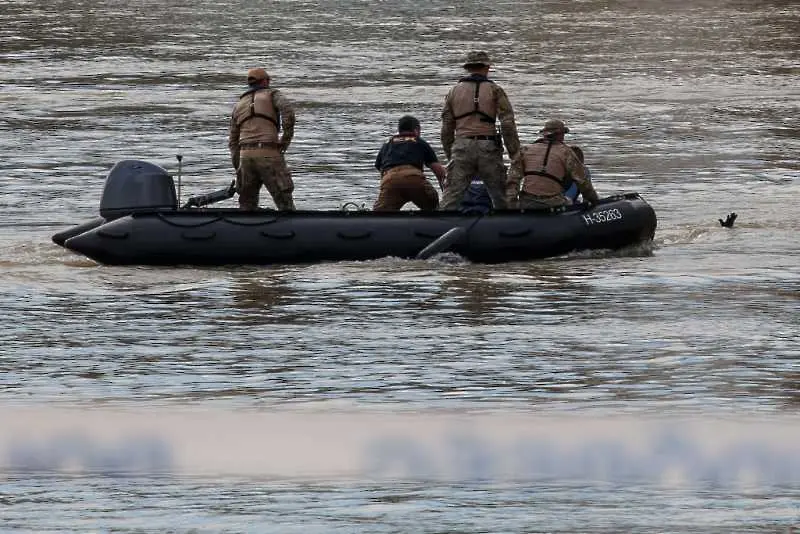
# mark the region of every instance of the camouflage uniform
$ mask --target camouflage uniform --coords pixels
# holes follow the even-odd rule
[[[278,210],[295,210],[292,194],[294,185],[283,154],[290,145],[294,132],[295,117],[293,104],[277,90],[269,88],[269,78],[264,69],[251,69],[248,73],[249,88],[239,99],[233,110],[230,123],[229,146],[233,165],[237,172],[237,188],[240,208],[247,210],[258,210],[260,188],[263,184],[272,197]],[[277,137],[282,126],[283,134]]]
[[[474,176],[480,178],[486,185],[495,209],[506,209],[506,171],[503,162],[503,141],[510,156],[514,157],[520,148],[513,109],[504,90],[499,86],[481,74],[473,73],[458,82],[448,93],[442,114],[441,141],[446,158],[450,160],[447,179],[440,210],[457,210]],[[490,61],[485,52],[470,52],[464,65],[469,71],[471,67],[489,67]],[[502,137],[497,133],[495,124],[499,118]]]
[[[508,179],[507,190],[507,197],[512,206],[517,203],[520,208],[531,209],[562,206],[570,204],[564,193],[574,181],[585,199],[592,203],[598,202],[598,196],[590,180],[587,179],[585,169],[573,150],[563,142],[563,134],[570,131],[562,121],[553,119],[547,121],[544,128],[539,132],[543,135],[533,143],[523,146],[517,156],[513,159]]]

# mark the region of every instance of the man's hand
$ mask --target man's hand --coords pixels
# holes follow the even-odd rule
[[[429,167],[433,172],[436,177],[442,191],[444,191],[446,185],[447,175],[447,169],[438,162],[435,162],[429,165]]]
[[[518,205],[518,192],[515,188],[507,186],[505,195],[507,204],[509,209],[516,209]]]
[[[236,173],[236,177],[232,184],[234,192],[238,193],[241,189],[242,179],[242,171],[238,169],[237,169]]]

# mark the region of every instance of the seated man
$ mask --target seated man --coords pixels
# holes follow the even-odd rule
[[[570,147],[576,155],[581,163],[584,164],[585,176],[587,180],[591,182],[591,177],[590,170],[587,165],[586,167],[584,154],[581,148],[575,145],[570,145]],[[565,192],[564,195],[571,204],[576,203],[579,192],[576,184],[573,182]]]
[[[375,167],[382,172],[379,195],[373,207],[374,211],[398,211],[408,202],[412,202],[421,210],[429,211],[438,209],[439,203],[438,194],[428,181],[422,167],[427,166],[434,172],[442,188],[446,177],[446,169],[440,164],[432,147],[420,137],[421,129],[419,121],[415,117],[406,115],[398,121],[398,133],[390,138],[380,149],[375,162]]]
[[[519,153],[512,162],[507,184],[507,198],[512,205],[517,204],[520,209],[541,209],[569,205],[569,201],[564,194],[573,181],[586,201],[593,205],[599,201],[598,196],[591,182],[586,178],[584,166],[573,151],[564,142],[564,135],[570,131],[561,120],[551,119],[546,122],[544,128],[540,131],[541,137],[532,143],[522,147]]]
[[[465,193],[459,210],[464,213],[477,213],[486,214],[492,209],[493,205],[487,188],[483,181],[476,177],[471,182]]]
[[[493,209],[493,203],[486,184],[481,180],[479,176],[474,176],[469,186],[465,192],[460,207],[462,213],[474,214],[475,213],[486,214]],[[506,167],[504,165],[503,170],[505,178],[507,179]]]

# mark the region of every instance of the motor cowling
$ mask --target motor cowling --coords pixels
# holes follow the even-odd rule
[[[134,160],[126,160],[118,162],[112,169],[107,177],[100,204],[100,215],[106,219],[112,219],[139,212],[163,209],[177,209],[177,198],[173,178],[166,170],[159,166],[144,161]]]

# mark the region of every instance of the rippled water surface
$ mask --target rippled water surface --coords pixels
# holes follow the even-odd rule
[[[178,404],[254,410],[303,405],[393,410],[476,409],[536,412],[794,414],[800,404],[800,220],[796,209],[800,188],[800,9],[794,1],[680,1],[394,2],[230,2],[225,5],[174,0],[38,2],[0,0],[0,371],[0,400],[7,405],[125,405],[150,409]],[[428,261],[379,260],[315,265],[202,269],[101,266],[51,244],[51,234],[95,216],[106,172],[121,159],[146,159],[178,174],[176,155],[181,156],[184,195],[219,189],[232,178],[226,142],[228,117],[249,66],[264,65],[277,86],[298,104],[296,136],[287,157],[294,175],[298,207],[334,209],[349,201],[371,205],[378,193],[373,157],[401,114],[414,113],[440,156],[439,115],[447,88],[459,77],[463,53],[485,48],[496,61],[492,76],[510,94],[522,140],[532,140],[547,117],[563,118],[572,130],[568,140],[583,147],[600,195],[636,190],[656,209],[659,224],[653,244],[619,253],[579,254],[537,262],[482,266],[445,255]],[[7,528],[21,531],[458,532],[783,532],[798,520],[798,487],[770,488],[758,493],[694,492],[559,483],[503,487],[406,484],[346,487],[251,481],[121,480],[98,477],[13,477],[0,483],[0,504]],[[733,229],[721,228],[716,220],[733,211],[740,215]]]

